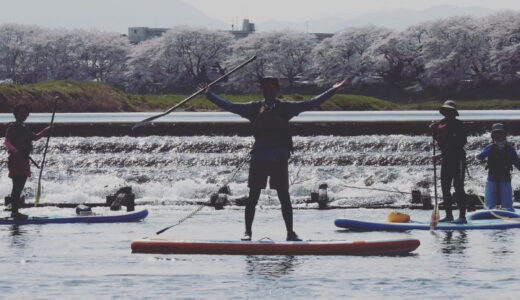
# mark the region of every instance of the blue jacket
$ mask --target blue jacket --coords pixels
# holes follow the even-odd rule
[[[518,169],[520,170],[520,159],[515,149],[512,145],[508,144],[505,145],[506,149],[505,150],[510,162]],[[490,152],[492,149],[493,144],[490,144],[485,147],[481,153],[477,155],[478,160],[483,160],[489,156]],[[499,181],[504,182],[511,182],[511,173],[507,174],[502,178],[498,178]],[[488,181],[494,181],[494,183],[497,179],[495,175],[490,172],[488,174]]]

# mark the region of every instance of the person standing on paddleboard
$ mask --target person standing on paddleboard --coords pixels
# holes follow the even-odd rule
[[[288,160],[293,149],[292,138],[289,132],[289,120],[302,112],[309,110],[319,105],[331,97],[337,90],[343,86],[346,80],[336,83],[330,89],[318,96],[306,101],[296,102],[287,102],[276,99],[281,88],[278,79],[274,77],[265,77],[260,80],[260,88],[264,97],[264,101],[244,103],[233,103],[222,98],[211,92],[205,83],[200,88],[206,88],[205,92],[208,99],[215,104],[223,109],[239,115],[244,118],[248,119],[251,123],[252,130],[255,140],[251,154],[248,184],[250,189],[248,201],[245,210],[245,233],[242,240],[251,240],[252,234],[252,224],[254,219],[256,206],[262,189],[266,188],[268,176],[270,188],[275,189],[278,195],[287,232],[287,241],[302,241],[293,230],[293,212],[289,192]]]
[[[486,146],[481,153],[476,156],[481,161],[487,158],[488,177],[485,189],[485,203],[488,209],[492,209],[497,207],[497,203],[501,203],[502,207],[510,211],[514,211],[513,204],[513,193],[511,183],[511,173],[513,164],[520,171],[520,159],[513,145],[507,143],[504,125],[500,123],[494,123],[491,131],[492,143]]]
[[[462,121],[456,118],[459,114],[456,108],[456,103],[452,100],[446,100],[438,111],[445,117],[440,121],[431,123],[430,128],[435,139],[441,150],[441,154],[431,158],[436,161],[442,158],[441,169],[441,185],[446,216],[438,222],[451,222],[459,224],[463,224],[467,223],[465,215],[466,211],[466,196],[464,188],[464,184],[466,164],[466,154],[464,147],[467,142],[467,136]],[[452,182],[454,187],[459,209],[459,218],[454,220],[452,212],[452,197],[451,190]]]
[[[30,154],[33,148],[32,142],[48,135],[50,127],[47,127],[37,134],[34,134],[24,123],[29,115],[29,108],[25,105],[16,105],[13,111],[15,122],[8,124],[4,144],[7,148],[9,153],[8,160],[9,177],[11,178],[13,183],[11,195],[11,216],[15,219],[20,220],[27,219],[27,215],[19,213],[20,201],[20,197],[25,185],[27,178],[31,176],[30,165]]]

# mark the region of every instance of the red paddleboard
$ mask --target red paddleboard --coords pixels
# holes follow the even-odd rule
[[[134,240],[131,245],[132,253],[171,254],[206,254],[229,255],[392,255],[405,254],[414,250],[420,245],[420,241],[416,239],[406,239],[384,240],[366,241],[362,240],[358,241],[312,241],[290,242],[279,242],[268,240],[254,241],[250,242],[244,241],[209,241],[153,238]]]

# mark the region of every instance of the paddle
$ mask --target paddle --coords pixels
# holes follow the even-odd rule
[[[438,198],[437,193],[437,189],[436,160],[435,155],[436,157],[435,142],[435,138],[433,134],[432,135],[432,141],[433,155],[434,159],[431,160],[433,160],[434,172],[434,191],[435,203],[434,208],[432,212],[430,223],[430,230],[434,230],[440,218],[439,213]]]
[[[153,116],[135,124],[132,128],[133,130],[146,124],[155,119],[159,118],[168,114],[175,110],[179,107],[193,98],[204,92],[206,88],[202,88],[166,111],[165,112],[155,116]],[[256,55],[246,61],[236,67],[230,71],[220,77],[207,85],[207,89],[208,88],[226,78],[230,75],[243,67],[251,62],[257,58]]]
[[[45,161],[46,155],[48,148],[49,141],[52,134],[53,124],[58,101],[59,97],[57,96],[53,99],[55,99],[53,111],[50,124],[50,129],[47,138],[43,155],[42,161],[40,167],[40,171],[38,181],[37,190],[35,198],[34,206],[37,206],[40,198],[41,196],[41,180],[43,172]]]

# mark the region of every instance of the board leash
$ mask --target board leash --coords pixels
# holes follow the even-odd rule
[[[497,214],[491,209],[488,207],[487,206],[480,196],[481,195],[476,194],[477,197],[483,206],[485,210],[489,211],[491,215],[492,215],[498,219],[507,220],[511,220],[520,221],[520,218],[514,218],[505,216],[501,216]]]
[[[167,227],[156,232],[156,236],[174,227],[179,225],[194,216],[206,206],[207,206],[208,202],[199,205],[197,208],[181,219],[175,224]],[[235,178],[238,173],[238,172],[249,159],[250,158],[250,154],[248,151],[248,153],[235,170],[233,174],[230,178],[231,179],[227,180],[224,186],[226,186]]]
[[[367,190],[378,191],[394,193],[405,194],[412,194],[411,192],[407,192],[398,190],[392,190],[376,188],[361,187],[355,186],[353,186],[341,184],[340,185],[347,188],[358,189]]]

